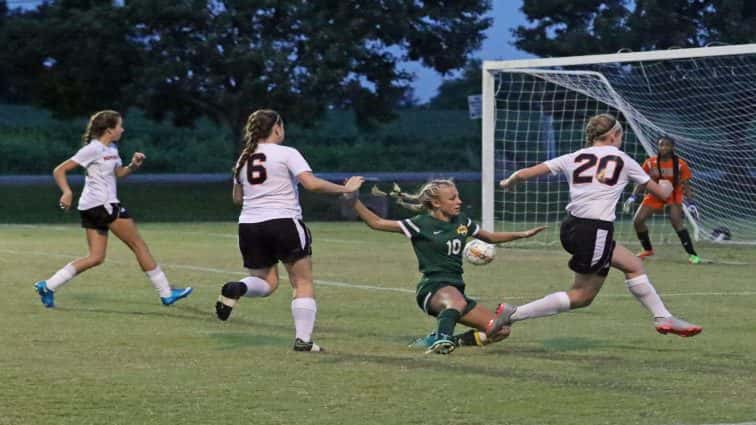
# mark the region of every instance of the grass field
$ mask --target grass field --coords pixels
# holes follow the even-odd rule
[[[358,223],[312,223],[319,309],[315,340],[329,351],[318,355],[292,352],[293,332],[287,285],[267,299],[243,300],[227,323],[214,318],[213,305],[223,282],[242,276],[233,222],[201,224],[142,224],[140,230],[171,280],[177,285],[192,284],[195,294],[171,308],[163,307],[127,248],[113,237],[106,263],[76,278],[56,294],[57,309],[44,309],[32,288],[34,281],[47,277],[66,262],[86,252],[83,232],[75,225],[0,225],[0,323],[0,424],[448,424],[730,424],[756,421],[756,286],[756,248],[700,246],[701,257],[736,264],[687,265],[680,246],[666,245],[647,266],[650,276],[672,311],[705,327],[703,334],[689,339],[656,334],[646,313],[626,291],[620,274],[613,271],[594,305],[581,311],[516,324],[510,339],[484,349],[464,347],[447,356],[427,355],[406,347],[411,340],[430,331],[435,324],[414,305],[413,289],[418,276],[410,245],[401,235],[373,232]],[[567,256],[558,249],[515,249],[517,242],[499,250],[497,260],[485,267],[467,266],[468,293],[490,307],[505,299],[519,304],[570,285]]]

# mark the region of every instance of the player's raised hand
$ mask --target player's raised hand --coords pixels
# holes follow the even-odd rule
[[[361,186],[364,182],[364,177],[360,176],[352,176],[346,181],[344,185],[347,190],[347,192],[354,192],[360,189]]]
[[[135,152],[132,157],[130,165],[134,168],[138,168],[141,167],[146,157],[143,153],[139,152]]]
[[[524,231],[523,234],[525,238],[529,238],[534,236],[541,232],[547,228],[546,226],[540,226]]]
[[[509,178],[504,179],[499,182],[500,187],[506,191],[514,191],[515,187],[520,181],[518,174],[518,172],[515,172],[508,177]]]

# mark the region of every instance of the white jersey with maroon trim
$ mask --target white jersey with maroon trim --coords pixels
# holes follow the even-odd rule
[[[297,175],[311,170],[310,166],[300,153],[294,148],[271,143],[261,143],[240,170],[239,175],[243,191],[243,204],[238,223],[255,223],[280,218],[302,219],[301,207],[299,203]]]
[[[110,214],[111,208],[110,204],[119,202],[117,195],[115,170],[123,164],[115,142],[107,146],[94,138],[90,143],[83,147],[70,159],[86,169],[85,184],[78,203],[78,210],[85,210],[104,205]]]
[[[567,211],[575,217],[608,221],[614,221],[616,205],[626,185],[631,181],[637,184],[645,184],[650,178],[637,162],[625,153],[613,146],[593,146],[543,162],[553,174],[563,173],[568,180],[570,193],[570,201],[566,207]]]

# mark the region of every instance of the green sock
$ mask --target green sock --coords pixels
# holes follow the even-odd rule
[[[453,334],[454,328],[457,322],[461,316],[461,312],[457,310],[453,309],[445,309],[439,313],[437,317],[438,321],[438,327],[437,334],[446,338],[450,338]]]

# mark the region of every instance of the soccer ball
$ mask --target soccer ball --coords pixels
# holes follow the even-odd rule
[[[464,258],[470,263],[476,265],[484,265],[490,263],[495,257],[496,251],[495,246],[478,239],[473,239],[464,247],[463,254]]]

